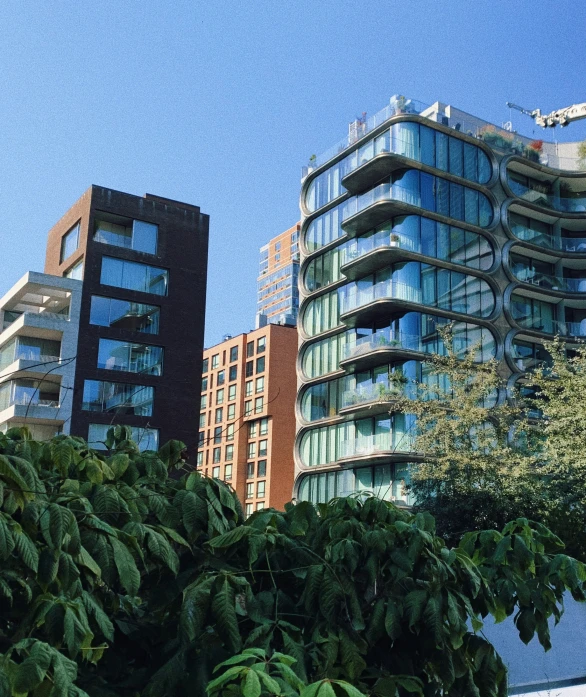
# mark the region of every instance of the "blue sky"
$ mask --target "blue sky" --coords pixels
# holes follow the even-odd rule
[[[365,111],[371,115],[383,107],[394,92],[430,103],[439,99],[499,124],[509,119],[508,100],[547,111],[586,100],[585,2],[559,3],[546,0],[386,0],[374,3],[339,0],[153,1],[3,0],[0,11],[0,296],[28,269],[43,269],[46,232],[92,183],[140,195],[149,192],[195,204],[211,216],[206,345],[254,327],[258,247],[297,221],[300,170],[312,153],[320,153],[346,134],[348,122]],[[527,135],[545,136],[527,117],[513,113],[514,126]],[[561,140],[586,139],[585,122],[554,133]]]

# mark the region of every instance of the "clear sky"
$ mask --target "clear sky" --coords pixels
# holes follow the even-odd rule
[[[586,100],[586,1],[556,2],[545,0],[388,0],[373,2],[338,0],[99,0],[93,3],[76,0],[2,0],[0,14],[0,296],[27,270],[43,270],[46,232],[92,183],[140,195],[149,192],[195,204],[211,216],[206,345],[218,342],[225,333],[236,334],[254,327],[259,246],[297,221],[301,166],[345,135],[348,122],[363,113],[377,113],[396,92],[429,103],[439,99],[499,124],[510,118],[505,101],[548,111]],[[586,122],[555,132],[560,141],[586,139]],[[513,112],[514,127],[528,135],[545,136],[528,118]]]

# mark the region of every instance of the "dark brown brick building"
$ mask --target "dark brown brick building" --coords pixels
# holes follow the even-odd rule
[[[92,185],[49,232],[45,266],[45,273],[83,279],[71,423],[71,433],[86,438],[94,444],[102,440],[111,423],[133,426],[135,439],[144,447],[154,447],[172,438],[184,441],[194,459],[196,454],[206,292],[209,218],[196,206],[148,194],[140,197]]]

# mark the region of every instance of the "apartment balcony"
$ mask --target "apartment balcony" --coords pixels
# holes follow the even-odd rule
[[[360,464],[374,463],[382,461],[389,461],[395,459],[404,459],[406,453],[412,453],[414,445],[414,438],[407,433],[395,432],[388,432],[379,434],[360,436],[353,439],[342,441],[339,461],[344,462],[350,460],[360,462]]]
[[[0,363],[0,382],[5,380],[17,377],[28,377],[41,378],[49,369],[54,374],[59,374],[60,356],[39,355],[35,357],[25,355],[16,357],[14,360],[8,363]]]
[[[400,358],[423,358],[424,346],[420,336],[400,333],[393,333],[390,329],[386,328],[347,344],[344,347],[339,365],[346,370],[352,369],[357,371],[366,369],[382,363]]]
[[[586,294],[586,279],[560,277],[543,273],[534,273],[530,270],[524,270],[514,274],[519,282],[538,288],[545,291],[556,291],[557,293],[572,294]]]
[[[16,319],[4,320],[0,337],[0,343],[4,343],[9,337],[25,334],[31,336],[46,338],[57,339],[61,338],[65,329],[70,321],[69,315],[45,311],[41,312],[25,311],[17,316]]]
[[[507,182],[510,189],[516,197],[533,205],[548,209],[564,214],[577,215],[582,214],[586,214],[586,196],[581,192],[573,192],[568,189],[564,190],[564,184],[567,188],[566,182],[562,182],[562,188],[560,194],[550,190],[552,188],[548,181],[544,181],[542,186],[539,182],[524,184],[513,179],[509,175]]]
[[[345,213],[345,219],[342,223],[342,227],[348,237],[356,237],[362,232],[373,228],[396,215],[414,213],[413,207],[422,208],[421,195],[417,192],[400,185],[384,182],[369,191],[349,201]]]
[[[362,385],[353,390],[344,391],[342,395],[341,406],[339,411],[340,415],[365,413],[371,416],[379,414],[388,413],[397,400],[403,397],[405,392],[402,387],[389,381],[384,381],[366,385]]]
[[[403,283],[392,281],[384,281],[364,289],[355,290],[340,295],[340,319],[349,326],[354,321],[360,320],[366,322],[373,317],[379,315],[381,310],[380,305],[390,302],[401,307],[407,307],[411,304],[422,304],[422,293],[420,288],[413,287]]]
[[[582,338],[586,337],[586,319],[579,322],[572,322],[558,321],[541,317],[534,317],[528,316],[526,317],[513,317],[513,320],[519,327],[541,333],[553,336],[557,335],[565,337],[578,338]]]
[[[420,240],[406,233],[383,230],[366,239],[362,238],[355,238],[344,250],[340,271],[350,281],[367,275],[377,269],[406,258],[413,258],[411,254],[421,254],[421,245]]]
[[[54,399],[31,398],[30,395],[16,395],[0,406],[0,426],[4,424],[9,428],[13,425],[41,424],[59,426],[63,424],[65,420],[65,416],[60,413],[60,405],[58,396]]]
[[[586,237],[566,237],[556,236],[540,232],[519,224],[515,224],[510,226],[511,231],[516,238],[529,244],[537,246],[545,250],[550,250],[565,253],[586,255]]]

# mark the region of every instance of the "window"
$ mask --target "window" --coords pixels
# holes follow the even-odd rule
[[[160,310],[158,306],[99,296],[92,296],[90,311],[90,324],[151,334],[158,334]],[[208,369],[206,364],[204,372]]]
[[[252,459],[256,457],[256,443],[254,442],[250,442],[252,443],[248,443],[248,459]]]
[[[218,447],[213,449],[213,463],[219,463],[221,460],[221,449],[222,448]]]
[[[203,451],[199,451],[197,454],[197,468],[201,468],[203,465]]]
[[[256,382],[255,389],[256,393],[262,392],[264,389],[264,376],[260,376],[262,377],[256,378]]]
[[[94,235],[93,237],[94,241],[150,254],[156,254],[157,245],[158,229],[157,225],[138,220],[130,221],[121,221],[116,223],[107,221],[97,220]]]
[[[199,431],[198,436],[198,447],[203,447],[205,443],[205,431]]]
[[[207,390],[208,386],[208,379],[209,378],[206,377],[202,378],[201,392],[205,392]]]
[[[265,351],[266,345],[266,337],[264,336],[257,339],[257,353],[261,353]]]
[[[227,418],[228,420],[236,418],[235,417],[235,404],[229,404],[227,408]]]
[[[256,362],[256,372],[257,374],[265,371],[265,356],[258,358]]]
[[[200,409],[206,409],[207,407],[207,395],[203,394],[205,395],[201,395],[200,404]]]
[[[213,439],[214,444],[216,444],[221,443],[222,439],[222,430],[223,430],[221,426],[218,426],[214,428],[214,441]]]
[[[263,410],[264,406],[264,402],[263,397],[257,397],[259,398],[255,398],[255,413],[261,413]]]
[[[249,438],[253,438],[257,437],[258,433],[258,426],[257,428],[258,423],[257,421],[253,421],[249,423]]]
[[[278,263],[280,260],[280,253],[277,253],[275,256],[275,263]]]
[[[226,429],[226,440],[233,440],[234,438],[235,425],[233,424],[229,424]]]
[[[259,460],[257,470],[257,476],[260,477],[265,477],[266,475],[266,467],[267,461],[265,460]]]
[[[215,409],[215,423],[221,423],[223,419],[223,409],[222,407]]]
[[[213,370],[219,367],[219,354],[216,354],[212,356],[211,366]]]
[[[217,373],[217,385],[219,386],[224,384],[225,382],[225,370],[222,370]]]
[[[64,272],[64,277],[73,279],[78,280],[83,280],[83,266],[84,268],[83,260],[80,260]]]
[[[225,481],[231,481],[232,477],[232,467],[234,467],[230,464],[226,464],[225,467],[225,475],[224,477]]]
[[[235,362],[238,358],[238,346],[232,346],[230,350],[230,362]]]
[[[281,243],[280,241],[275,243],[275,252],[276,252],[280,251],[281,247]]]
[[[209,368],[209,358],[204,358],[202,364],[202,373],[207,373]]]
[[[265,502],[258,502],[256,506],[256,510],[259,511],[264,509],[265,507]]]
[[[253,504],[251,503],[247,503],[245,507],[245,513],[246,517],[249,517],[253,512]]]
[[[63,236],[61,240],[60,263],[62,263],[78,249],[79,241],[80,224],[79,222]]]
[[[201,428],[205,428],[205,419],[206,415],[204,411],[203,413],[200,413],[199,420],[199,427]]]
[[[136,262],[132,262],[105,256],[102,259],[102,265],[100,283],[106,285],[159,295],[167,295],[168,285],[168,270]]]
[[[158,429],[146,428],[131,426],[131,438],[137,445],[140,451],[151,450],[158,450],[159,434]],[[88,443],[91,448],[98,450],[106,449],[105,442],[107,438],[108,430],[113,427],[109,424],[89,424],[88,435]]]
[[[251,396],[253,393],[253,382],[252,380],[245,382],[245,396]]]
[[[232,401],[236,399],[236,392],[237,386],[235,385],[230,385],[228,388],[228,401]]]
[[[266,457],[267,455],[267,445],[268,441],[266,439],[262,439],[264,440],[259,441],[259,457]]]
[[[219,479],[220,477],[220,467],[218,466],[212,468],[212,477],[216,479]]]
[[[254,464],[253,462],[249,462],[248,464],[247,462],[247,479],[251,479],[254,478]]]
[[[234,447],[231,443],[230,445],[226,445],[225,450],[225,460],[228,461],[232,461],[233,459]]]
[[[249,499],[254,497],[254,483],[248,483],[246,486],[246,498]]]
[[[266,481],[264,480],[262,481],[257,482],[257,497],[262,499],[265,495]]]
[[[224,400],[224,388],[222,388],[216,391],[216,404],[218,405],[223,404]]]
[[[248,361],[245,366],[245,377],[248,377],[247,378],[252,376],[254,371],[254,362],[252,361]]]
[[[246,400],[244,406],[244,415],[246,416],[252,414],[252,400]]]
[[[161,375],[163,367],[163,348],[155,346],[103,338],[99,340],[98,359],[97,368],[126,372],[141,373],[153,375]]]
[[[237,375],[238,367],[236,365],[229,367],[229,381],[231,382],[237,379]]]
[[[152,416],[154,396],[154,388],[149,386],[93,380],[85,380],[84,385],[82,410],[145,416]]]
[[[247,343],[246,348],[246,357],[250,357],[254,355],[254,342],[252,341]]]
[[[264,418],[260,420],[260,434],[261,436],[269,434],[268,433],[268,418]]]

